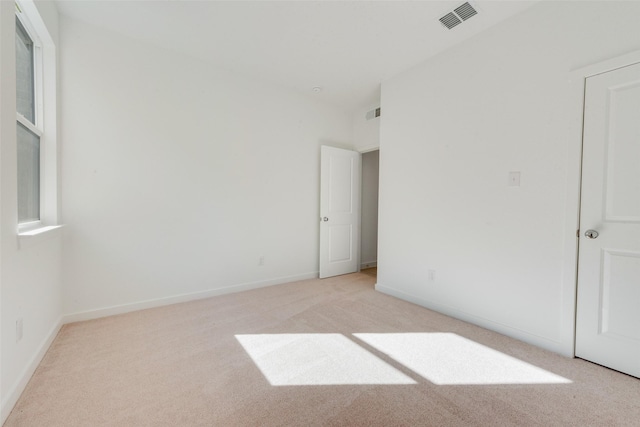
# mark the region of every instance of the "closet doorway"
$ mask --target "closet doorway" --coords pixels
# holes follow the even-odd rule
[[[378,203],[379,169],[379,150],[376,149],[362,154],[361,207],[361,236],[360,259],[360,268],[362,272],[376,273],[377,266],[378,244]]]

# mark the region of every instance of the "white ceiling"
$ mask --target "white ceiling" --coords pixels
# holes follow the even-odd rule
[[[533,1],[471,1],[480,13],[449,31],[437,19],[465,1],[301,1],[211,1],[155,0],[131,1],[103,0],[57,0],[60,13],[161,47],[182,52],[250,77],[292,88],[310,96],[315,96],[349,111],[375,105],[379,100],[379,83],[531,6]],[[311,90],[318,85],[323,91],[316,94]]]

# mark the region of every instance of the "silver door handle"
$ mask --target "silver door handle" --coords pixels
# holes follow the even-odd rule
[[[329,218],[327,217],[323,217],[323,221],[325,222],[329,221]]]
[[[596,239],[599,235],[598,231],[591,229],[590,229],[585,232],[585,236],[590,239]]]

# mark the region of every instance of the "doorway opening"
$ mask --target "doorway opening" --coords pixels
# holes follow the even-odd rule
[[[362,154],[361,207],[361,225],[360,270],[364,273],[377,276],[378,238],[378,204],[379,174],[379,150],[374,150]]]

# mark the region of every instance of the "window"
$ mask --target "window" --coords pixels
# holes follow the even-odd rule
[[[19,0],[16,4],[15,39],[16,71],[16,107],[17,119],[16,132],[17,154],[17,207],[18,233],[33,235],[34,230],[49,229],[57,224],[57,159],[56,136],[56,61],[55,46],[46,26],[33,1],[29,0]]]
[[[17,129],[18,175],[17,179],[18,187],[18,224],[40,221],[40,138],[42,134],[36,119],[36,80],[35,57],[36,47],[33,40],[18,17],[16,17],[16,83]]]
[[[16,16],[16,64],[17,107],[17,111],[26,119],[35,125],[35,47],[33,41],[18,18]]]
[[[38,135],[31,131],[19,121],[17,126],[18,170],[18,219],[19,223],[32,222],[40,220],[40,139]]]

